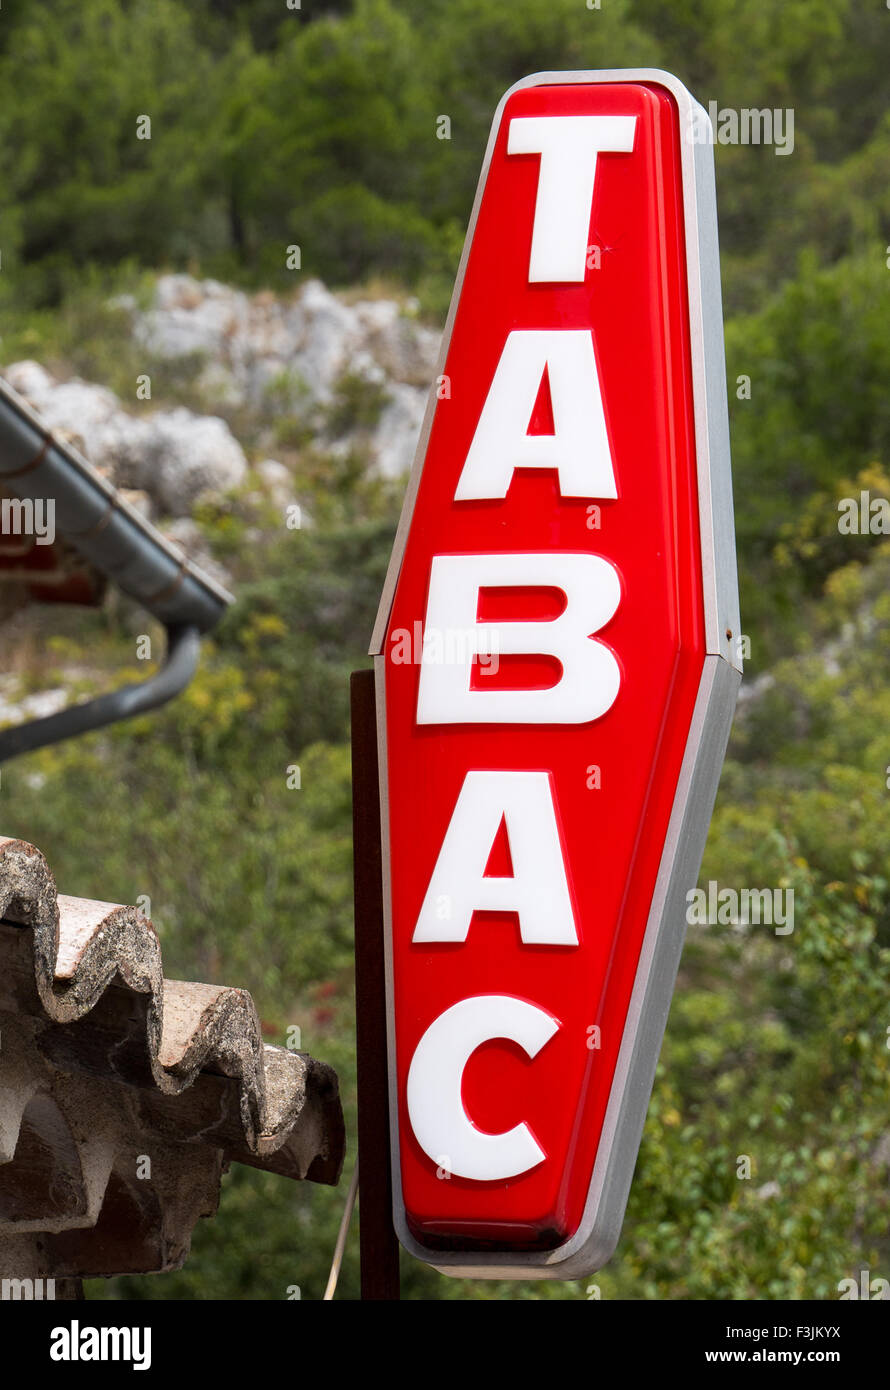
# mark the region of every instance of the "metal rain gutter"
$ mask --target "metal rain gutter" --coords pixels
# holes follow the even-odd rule
[[[96,568],[161,622],[168,632],[168,653],[161,671],[139,684],[120,689],[54,715],[0,732],[0,762],[21,753],[156,707],[183,689],[195,671],[200,635],[214,628],[233,599],[231,594],[198,567],[121,497],[72,445],[54,437],[31,407],[0,377],[0,490],[23,499],[54,499],[56,529]]]

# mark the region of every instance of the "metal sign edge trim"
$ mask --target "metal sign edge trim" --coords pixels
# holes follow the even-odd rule
[[[507,1261],[493,1264],[488,1253],[428,1251],[397,1224],[399,1236],[406,1248],[452,1277],[523,1278],[577,1278],[601,1268],[613,1254],[620,1235],[685,938],[686,891],[697,879],[741,678],[721,657],[706,656],[640,956],[583,1217],[576,1234],[556,1250],[545,1253],[506,1252]]]

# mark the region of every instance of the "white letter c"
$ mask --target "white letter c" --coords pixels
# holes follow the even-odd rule
[[[532,1059],[559,1028],[559,1022],[543,1009],[509,995],[480,995],[463,1000],[444,1011],[424,1033],[413,1056],[407,1082],[408,1111],[413,1131],[424,1152],[437,1164],[456,1176],[482,1181],[503,1180],[530,1170],[547,1157],[524,1122],[500,1134],[488,1134],[476,1128],[465,1111],[461,1095],[463,1071],[472,1053],[484,1042],[504,1038],[519,1044]]]

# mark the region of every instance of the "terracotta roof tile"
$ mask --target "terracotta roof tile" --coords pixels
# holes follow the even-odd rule
[[[233,1160],[292,1177],[336,1184],[342,1163],[345,1136],[335,1073],[308,1055],[266,1045],[251,995],[242,989],[164,979],[160,943],[151,923],[137,908],[59,895],[43,855],[27,842],[0,837],[0,1244],[0,1274],[79,1275],[171,1268],[184,1260],[195,1219],[215,1209],[221,1172]],[[154,1155],[148,1181],[139,1178],[136,1160]]]

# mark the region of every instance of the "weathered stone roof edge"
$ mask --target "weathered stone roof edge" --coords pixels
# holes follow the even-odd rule
[[[242,1161],[261,1160],[284,1145],[309,1098],[319,1099],[342,1131],[336,1076],[330,1067],[304,1054],[265,1045],[256,1009],[250,994],[242,989],[164,980],[160,942],[150,921],[138,908],[59,895],[49,866],[39,850],[23,840],[0,837],[0,919],[33,931],[34,985],[43,1011],[52,1022],[67,1026],[88,1015],[112,986],[122,986],[144,1000],[144,1053],[153,1083],[163,1095],[174,1096],[189,1088],[201,1071],[228,1077],[237,1084],[243,1137]]]

